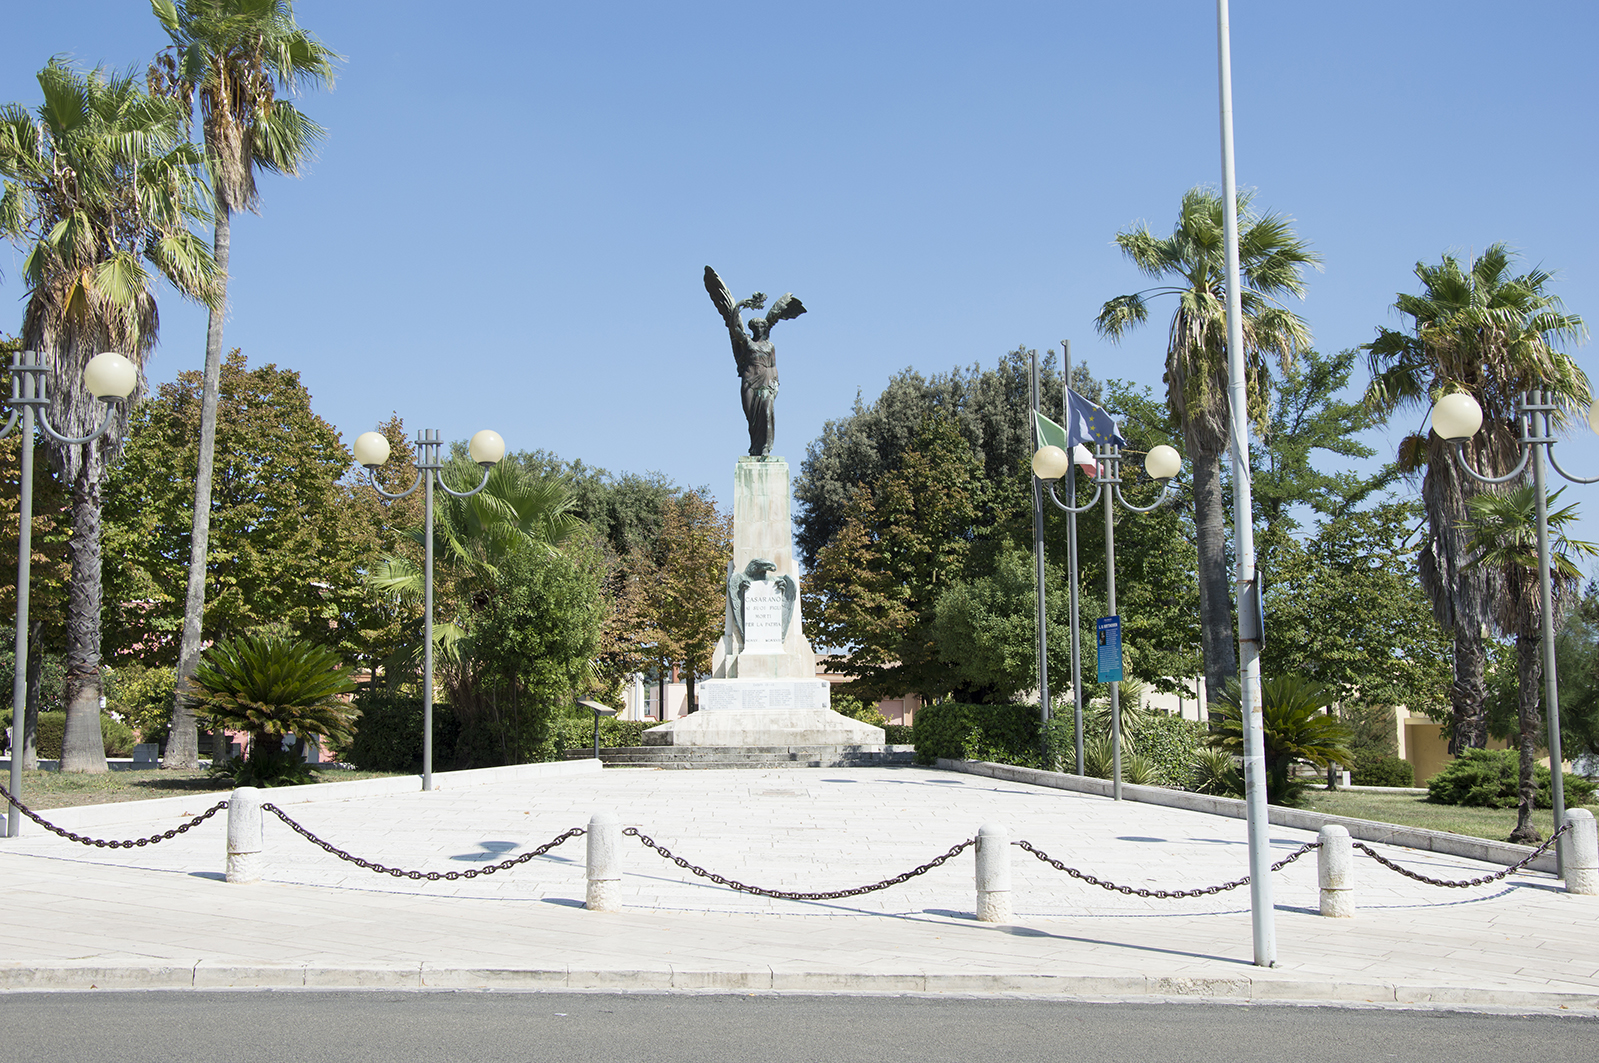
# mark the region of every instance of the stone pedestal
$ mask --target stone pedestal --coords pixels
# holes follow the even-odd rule
[[[742,597],[743,625],[736,621],[731,593],[725,609],[724,634],[712,654],[713,678],[699,684],[701,712],[644,731],[645,745],[760,746],[844,746],[884,744],[884,731],[830,710],[830,683],[816,676],[816,656],[804,634],[802,608],[798,597],[799,575],[793,556],[788,463],[780,457],[740,457],[734,473],[734,548],[728,571],[729,584],[736,586],[738,574],[755,572]],[[784,625],[785,578],[795,593]]]

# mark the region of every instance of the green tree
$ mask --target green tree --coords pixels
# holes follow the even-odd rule
[[[16,103],[0,109],[0,232],[26,250],[22,273],[29,292],[22,333],[23,347],[52,355],[50,420],[57,430],[71,437],[85,437],[101,426],[101,406],[82,383],[83,368],[95,354],[116,349],[140,364],[153,348],[159,327],[153,287],[162,276],[184,295],[214,301],[212,254],[188,226],[202,218],[199,150],[184,140],[181,109],[175,102],[145,94],[131,77],[96,71],[83,75],[55,59],[37,75],[45,102],[32,114]],[[52,444],[49,455],[72,493],[72,580],[67,611],[68,705],[62,760],[64,771],[106,771],[100,724],[101,482],[127,431],[127,406],[115,413],[111,433],[87,444]]]
[[[1421,510],[1415,502],[1383,501],[1369,508],[1352,510],[1324,518],[1307,540],[1285,537],[1277,548],[1267,588],[1268,635],[1262,651],[1262,672],[1272,675],[1301,675],[1326,687],[1337,701],[1437,711],[1447,702],[1450,677],[1448,638],[1432,617],[1417,580],[1414,534]]]
[[[1515,638],[1519,695],[1518,719],[1520,768],[1518,820],[1509,841],[1536,845],[1543,837],[1531,823],[1537,800],[1536,757],[1542,725],[1542,609],[1537,546],[1536,487],[1524,485],[1507,494],[1485,493],[1474,496],[1467,504],[1471,522],[1466,546],[1473,556],[1470,566],[1495,567],[1501,588],[1492,617],[1502,633]],[[1580,585],[1581,574],[1573,558],[1599,553],[1596,545],[1567,538],[1565,528],[1577,518],[1575,505],[1550,510],[1547,517],[1550,533],[1550,575],[1555,628]]]
[[[1158,237],[1143,223],[1117,234],[1116,243],[1145,276],[1172,284],[1114,298],[1104,304],[1095,322],[1099,333],[1114,340],[1148,319],[1148,298],[1175,295],[1178,304],[1169,327],[1165,378],[1169,408],[1183,434],[1192,466],[1202,643],[1206,684],[1212,702],[1218,701],[1225,682],[1238,672],[1231,620],[1222,460],[1229,447],[1229,410],[1223,202],[1215,191],[1198,187],[1185,192],[1176,225],[1168,237]],[[1243,339],[1252,414],[1263,416],[1268,354],[1287,365],[1311,340],[1307,325],[1277,301],[1283,296],[1303,297],[1302,268],[1320,261],[1282,215],[1254,213],[1249,192],[1237,196]]]
[[[380,544],[377,529],[362,519],[358,495],[371,491],[343,481],[352,461],[335,428],[315,413],[298,373],[269,364],[252,369],[236,350],[222,366],[217,424],[218,460],[213,490],[205,626],[220,639],[237,638],[267,627],[335,649],[348,660],[364,648],[360,634],[375,603],[362,578]],[[105,488],[107,583],[112,595],[106,632],[115,656],[148,664],[178,665],[193,498],[187,488],[197,462],[203,385],[200,373],[187,371],[137,407],[124,459],[112,470]]]
[[[1365,400],[1384,416],[1405,408],[1426,408],[1443,393],[1470,393],[1483,410],[1483,428],[1464,445],[1465,457],[1481,472],[1495,477],[1515,466],[1519,434],[1516,401],[1529,387],[1543,388],[1558,404],[1586,405],[1590,395],[1585,375],[1557,345],[1586,337],[1582,319],[1565,313],[1560,299],[1545,290],[1552,274],[1538,269],[1516,276],[1513,254],[1500,243],[1465,263],[1446,254],[1438,265],[1416,264],[1421,293],[1398,295],[1393,308],[1410,320],[1407,331],[1378,328],[1376,340],[1366,345],[1372,376]],[[1500,591],[1496,567],[1472,564],[1467,521],[1469,501],[1488,490],[1459,468],[1451,446],[1433,434],[1414,433],[1399,443],[1398,462],[1401,472],[1422,474],[1421,494],[1427,517],[1427,533],[1419,558],[1420,577],[1436,618],[1454,636],[1451,754],[1486,743],[1485,631]]]
[[[207,328],[199,439],[182,640],[178,666],[180,681],[164,765],[191,769],[199,763],[195,722],[181,691],[201,652],[216,422],[230,258],[231,216],[238,209],[256,211],[259,199],[256,184],[258,170],[298,175],[324,131],[278,93],[303,87],[333,85],[335,54],[295,23],[291,0],[151,0],[152,10],[173,42],[149,68],[151,92],[180,101],[189,120],[198,105],[212,198],[217,292]]]
[[[951,675],[940,657],[934,627],[938,596],[965,575],[965,563],[986,491],[978,459],[949,418],[935,415],[924,423],[912,448],[905,453],[899,468],[856,490],[844,525],[820,551],[805,589],[804,614],[812,620],[814,643],[845,655],[840,670],[856,678],[847,693],[868,700],[914,692],[931,702],[952,690]]]
[[[733,551],[732,517],[717,512],[714,500],[689,491],[666,504],[660,542],[662,558],[646,593],[645,608],[649,629],[656,632],[662,658],[682,665],[688,706],[694,707],[697,675],[710,672],[713,651],[724,632],[728,567]]]

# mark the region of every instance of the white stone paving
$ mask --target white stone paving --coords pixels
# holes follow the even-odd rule
[[[252,887],[222,884],[224,823],[221,816],[171,842],[129,850],[91,849],[40,833],[0,842],[0,871],[14,919],[0,926],[0,967],[70,963],[281,964],[347,970],[353,964],[492,969],[548,965],[575,979],[579,971],[636,971],[643,984],[725,984],[734,975],[770,989],[785,971],[852,981],[929,975],[1298,979],[1335,998],[1340,986],[1386,984],[1594,993],[1599,970],[1599,902],[1565,895],[1551,875],[1521,872],[1495,885],[1451,891],[1414,883],[1357,854],[1358,919],[1319,918],[1314,853],[1274,875],[1281,968],[1270,972],[1250,966],[1249,889],[1178,901],[1127,896],[1086,885],[1013,848],[1013,926],[973,923],[973,855],[969,850],[925,875],[881,892],[832,901],[785,901],[738,893],[696,877],[625,838],[622,914],[584,912],[584,841],[580,838],[516,868],[471,880],[419,882],[375,874],[322,853],[269,815],[265,829],[266,882]],[[335,845],[376,862],[427,871],[463,870],[507,859],[607,809],[689,860],[734,879],[771,888],[812,891],[853,887],[909,870],[996,821],[1071,866],[1132,887],[1182,889],[1224,882],[1248,873],[1243,821],[923,768],[710,771],[623,770],[463,788],[399,795],[291,805],[288,814]],[[1438,878],[1470,878],[1498,868],[1437,854],[1381,846],[1388,857]],[[88,833],[121,838],[165,829],[130,804],[97,809]],[[1272,848],[1285,856],[1315,836],[1273,827]]]

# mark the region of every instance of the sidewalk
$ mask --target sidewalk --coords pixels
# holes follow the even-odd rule
[[[225,815],[170,841],[132,850],[87,848],[38,831],[0,842],[4,921],[0,928],[0,988],[336,986],[1018,992],[1094,997],[1173,997],[1599,1007],[1599,901],[1565,894],[1553,876],[1533,871],[1467,890],[1417,884],[1357,855],[1361,912],[1353,921],[1320,918],[1314,853],[1274,875],[1278,968],[1253,967],[1248,889],[1171,902],[1098,890],[1012,848],[1014,923],[1003,927],[975,922],[972,851],[924,875],[876,893],[825,902],[776,901],[715,886],[625,838],[624,912],[586,912],[583,838],[507,871],[448,883],[391,878],[336,859],[266,816],[266,882],[244,886],[223,883]],[[1190,889],[1247,875],[1243,821],[927,768],[764,771],[602,771],[461,785],[439,774],[439,790],[313,801],[303,787],[284,811],[332,844],[376,863],[439,872],[486,866],[535,846],[607,809],[690,861],[730,878],[774,889],[821,891],[872,883],[922,864],[993,822],[1085,873],[1138,888]],[[148,835],[185,821],[215,802],[208,797],[63,810],[45,818],[105,839]],[[1499,866],[1387,845],[1385,856],[1431,876],[1462,880],[1498,870]],[[1272,846],[1284,856],[1315,837],[1311,832],[1273,826]]]

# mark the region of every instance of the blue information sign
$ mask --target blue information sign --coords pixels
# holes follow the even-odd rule
[[[1096,657],[1098,682],[1122,681],[1123,671],[1120,616],[1099,617],[1096,621]]]

